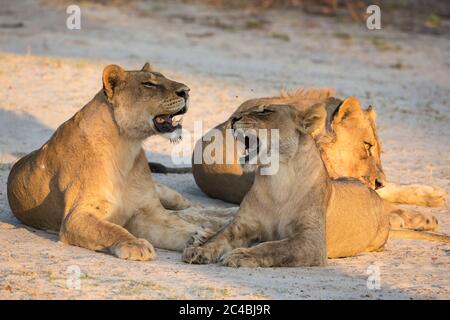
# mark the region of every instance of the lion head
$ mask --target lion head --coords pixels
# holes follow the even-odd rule
[[[120,66],[114,65],[110,65],[105,68],[103,72],[103,91],[107,101],[112,107],[115,120],[122,134],[134,139],[144,139],[153,134],[162,134],[171,139],[176,140],[180,138],[181,130],[181,118],[183,114],[187,112],[188,106],[189,88],[184,84],[170,80],[165,77],[160,73],[152,70],[147,62],[142,69],[138,71],[125,71]]]
[[[317,141],[323,159],[331,178],[351,177],[359,180],[371,188],[376,189],[384,186],[386,178],[381,165],[381,144],[378,138],[376,127],[376,112],[371,106],[364,110],[356,98],[350,97],[342,101],[333,97],[334,91],[330,89],[301,89],[293,93],[283,92],[277,97],[254,99],[244,102],[233,114],[230,119],[246,111],[265,105],[271,105],[271,109],[279,105],[290,105],[299,110],[305,110],[313,106],[318,106],[324,104],[327,114],[323,125],[315,129],[312,135]],[[280,147],[284,139],[280,130]],[[287,116],[284,122],[289,123]]]
[[[326,117],[326,113],[324,104],[319,103],[307,108],[300,110],[290,105],[262,105],[249,108],[240,112],[236,112],[231,120],[231,128],[235,131],[236,135],[242,134],[245,138],[245,163],[247,164],[251,159],[257,155],[261,155],[262,151],[269,153],[274,151],[279,153],[279,162],[288,162],[295,156],[301,143],[301,136],[306,135],[314,136],[317,131],[322,130]],[[277,135],[279,140],[275,150],[272,144],[271,137],[273,130],[277,130]],[[255,165],[261,165],[260,161],[255,161]]]
[[[352,177],[357,179],[368,186],[373,189],[377,189],[385,185],[385,175],[382,168],[381,161],[381,144],[378,138],[376,127],[376,114],[374,108],[369,106],[365,111],[361,106],[358,100],[352,96],[342,101],[335,99],[329,99],[326,101],[328,116],[325,133],[317,139],[320,150],[330,176],[333,178],[346,177]]]

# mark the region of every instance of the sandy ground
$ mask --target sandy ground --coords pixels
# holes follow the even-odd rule
[[[12,216],[6,197],[6,182],[10,165],[20,153],[36,149],[47,140],[55,128],[91,99],[101,86],[101,70],[107,63],[114,62],[133,69],[141,67],[147,60],[169,77],[182,81],[191,87],[191,108],[183,123],[191,132],[193,120],[203,120],[204,130],[224,120],[243,101],[252,97],[276,94],[280,87],[293,88],[300,86],[333,86],[341,96],[356,95],[365,105],[374,104],[379,114],[379,132],[384,145],[383,164],[390,181],[402,183],[426,183],[450,190],[449,178],[450,40],[444,37],[406,34],[393,30],[369,31],[362,25],[338,25],[334,20],[315,18],[295,12],[270,12],[260,17],[248,12],[214,11],[208,8],[180,5],[159,1],[129,9],[82,4],[82,30],[72,31],[65,29],[65,7],[49,6],[37,1],[1,1],[0,22],[24,22],[21,28],[0,28],[0,246],[0,298],[9,299],[105,298],[110,299],[196,298],[357,299],[450,299],[450,253],[448,245],[406,240],[390,241],[384,252],[330,261],[326,268],[234,269],[212,265],[200,266],[182,264],[179,253],[158,250],[158,260],[151,262],[131,262],[59,243],[56,236],[24,226]],[[218,206],[231,205],[205,197],[189,175],[156,175],[157,180],[167,183],[195,201]],[[160,138],[152,138],[144,144],[149,158],[169,163],[172,145]],[[441,222],[440,231],[450,233],[450,216],[448,207],[416,209],[435,214]],[[379,268],[381,290],[370,290],[367,286],[368,273]],[[81,289],[72,288],[70,265],[80,269]],[[183,139],[188,146],[192,141]]]

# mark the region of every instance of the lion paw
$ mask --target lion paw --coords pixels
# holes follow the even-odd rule
[[[405,223],[404,219],[397,214],[391,214],[389,215],[390,223],[390,228],[393,229],[401,229],[405,228]]]
[[[177,195],[174,200],[169,201],[168,199],[161,199],[161,203],[163,204],[164,208],[171,210],[184,210],[189,208],[193,206],[193,204],[187,199],[180,195]]]
[[[427,213],[413,212],[409,212],[402,210],[398,210],[397,212],[393,212],[389,215],[390,219],[390,225],[392,229],[408,229],[420,231],[433,231],[437,229],[439,224],[437,219],[432,215]]]
[[[447,200],[447,192],[443,189],[438,187],[432,186],[425,186],[419,185],[417,188],[417,197],[422,197],[423,199],[422,198],[423,203],[418,203],[418,205],[423,205],[431,207],[439,207],[444,206]]]
[[[156,257],[156,253],[153,247],[147,240],[143,239],[134,239],[132,240],[122,241],[115,245],[111,250],[113,254],[122,259],[141,261],[153,260]]]
[[[410,217],[410,221],[408,227],[410,229],[412,229],[420,231],[433,231],[437,229],[438,227],[438,221],[433,215],[425,213],[416,213]]]
[[[221,264],[225,266],[232,267],[236,268],[241,267],[255,268],[260,266],[260,265],[256,258],[253,256],[248,248],[238,248],[224,255],[221,260]]]
[[[208,264],[217,262],[217,258],[218,258],[214,251],[208,248],[202,247],[187,247],[184,251],[182,256],[182,260],[187,263],[192,264]]]
[[[187,241],[187,246],[194,247],[199,246],[203,244],[216,233],[212,230],[207,228],[201,228],[192,234],[188,242]]]
[[[173,206],[173,207],[169,209],[173,210],[183,210],[192,207],[193,204],[187,199],[181,196],[180,196],[177,202]]]

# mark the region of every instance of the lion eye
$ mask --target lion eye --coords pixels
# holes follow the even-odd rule
[[[263,109],[262,111],[258,112],[258,114],[263,116],[267,116],[273,113],[274,113],[274,111],[270,109]]]
[[[157,84],[153,82],[149,81],[145,81],[147,82],[142,82],[142,85],[145,87],[149,88],[153,88],[157,87]]]

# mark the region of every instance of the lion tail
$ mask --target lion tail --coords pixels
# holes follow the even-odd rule
[[[172,173],[177,174],[181,174],[192,173],[192,168],[190,167],[168,167],[159,163],[151,162],[148,163],[150,169],[152,173],[157,173],[168,174]]]
[[[420,240],[424,240],[443,243],[450,243],[450,236],[443,234],[432,232],[419,231],[411,230],[393,230],[391,229],[389,233],[389,237],[392,239],[407,239]]]

